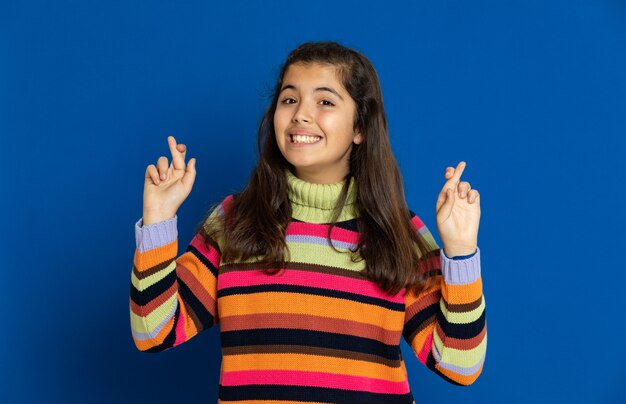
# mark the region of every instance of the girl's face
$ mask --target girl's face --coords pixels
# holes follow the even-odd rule
[[[278,147],[283,155],[295,168],[296,176],[308,182],[327,184],[340,182],[349,173],[349,159],[353,144],[360,144],[362,140],[361,134],[354,131],[356,104],[337,77],[335,68],[328,65],[295,63],[288,67],[283,79],[274,116],[274,125]]]

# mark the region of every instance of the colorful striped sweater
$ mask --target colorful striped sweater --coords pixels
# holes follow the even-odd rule
[[[465,385],[473,383],[482,371],[487,343],[485,308],[480,271],[480,249],[471,256],[446,258],[423,222],[412,212],[412,224],[432,248],[432,259],[438,270],[437,285],[417,295],[404,289],[392,297],[360,274],[365,261],[353,262],[348,253],[358,242],[355,182],[351,181],[347,204],[330,236],[337,251],[329,246],[326,238],[331,212],[343,183],[322,185],[304,182],[288,172],[289,195],[294,216],[286,230],[286,239],[290,254],[287,270],[277,275],[265,275],[252,263],[223,262],[220,253],[221,239],[209,239],[205,244],[206,223],[194,237],[184,253],[178,257],[177,217],[143,227],[141,219],[135,224],[136,246],[131,277],[130,312],[132,336],[138,350],[150,352],[159,352],[181,344],[208,328],[219,324],[222,353],[218,402],[239,403],[414,403],[400,346],[401,337],[406,340],[421,363],[450,383]],[[222,215],[232,201],[231,194],[209,216]]]

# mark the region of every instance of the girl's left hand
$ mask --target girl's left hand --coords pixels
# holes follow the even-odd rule
[[[449,257],[472,254],[476,251],[480,214],[480,196],[477,190],[471,188],[469,182],[460,182],[461,175],[465,169],[466,163],[462,160],[456,168],[448,167],[444,176],[447,180],[440,193],[436,205],[436,222],[445,253]]]

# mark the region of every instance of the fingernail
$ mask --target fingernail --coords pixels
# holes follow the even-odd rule
[[[463,199],[466,195],[466,192],[464,191],[461,192],[461,196]]]

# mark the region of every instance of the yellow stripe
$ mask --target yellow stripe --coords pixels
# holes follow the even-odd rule
[[[359,271],[365,268],[365,261],[352,262],[351,257],[351,252],[346,249],[339,249],[340,253],[336,252],[329,246],[310,243],[296,242],[289,242],[288,244],[291,255],[289,261],[296,262],[313,263],[321,265],[347,269],[355,271]]]
[[[137,278],[134,272],[131,272],[131,282],[135,288],[139,291],[143,291],[153,285],[157,283],[171,273],[176,267],[176,262],[172,261],[169,265],[158,272],[151,275],[141,280]]]
[[[458,324],[467,324],[476,321],[482,314],[485,308],[485,299],[483,298],[479,306],[473,310],[465,312],[450,312],[447,310],[443,300],[440,300],[440,308],[443,314],[448,321],[448,322]]]
[[[152,333],[158,325],[164,320],[167,315],[172,312],[177,302],[177,296],[175,293],[160,306],[144,317],[136,315],[132,310],[130,312],[131,326],[134,331],[141,333]]]

